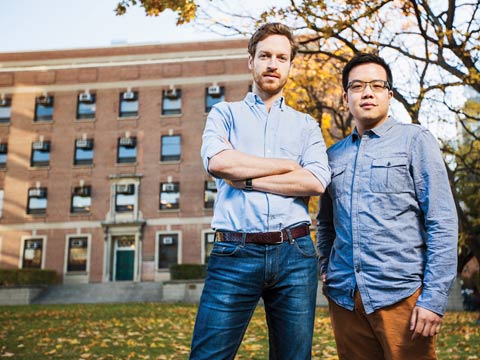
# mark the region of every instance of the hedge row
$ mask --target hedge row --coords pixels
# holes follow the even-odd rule
[[[0,286],[8,287],[9,286],[37,285],[46,285],[55,284],[59,282],[58,274],[53,270],[39,269],[0,269]]]
[[[170,266],[170,272],[171,280],[183,280],[204,279],[206,276],[206,265],[194,264],[176,264]]]

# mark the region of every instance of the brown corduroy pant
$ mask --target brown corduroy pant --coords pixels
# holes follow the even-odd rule
[[[411,341],[412,332],[409,328],[411,315],[421,289],[411,296],[393,305],[377,310],[373,314],[366,315],[360,294],[357,290],[354,296],[354,311],[350,311],[329,300],[330,316],[334,332],[339,360],[436,360],[435,345],[436,337],[421,337]]]

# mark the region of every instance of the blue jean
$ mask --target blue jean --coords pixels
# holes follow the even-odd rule
[[[315,248],[310,237],[306,236],[289,242],[273,245],[242,244],[222,242],[215,243],[208,264],[208,272],[200,302],[192,340],[191,360],[233,359],[240,345],[252,315],[260,298],[263,298],[269,334],[270,359],[311,359],[311,352],[318,280],[317,275],[317,258]]]

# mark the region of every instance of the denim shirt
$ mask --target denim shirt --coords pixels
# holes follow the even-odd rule
[[[274,103],[269,112],[260,97],[249,92],[243,101],[233,102],[222,102],[214,105],[208,116],[204,132],[201,154],[205,168],[208,172],[209,159],[230,147],[224,138],[228,140],[235,150],[260,157],[290,159],[295,161],[308,170],[326,187],[330,180],[330,173],[324,140],[317,122],[308,115],[297,111],[286,105],[283,97]],[[302,197],[284,196],[257,191],[246,191],[230,187],[221,179],[216,179],[217,192],[212,223],[212,228],[230,231],[253,232],[261,232],[276,231],[298,223],[311,222],[307,207]]]
[[[418,288],[423,287],[417,305],[441,315],[445,312],[449,290],[456,275],[458,230],[457,215],[445,167],[437,141],[429,131],[419,125],[403,124],[389,118],[381,125],[364,133],[361,138],[355,130],[353,134],[328,149],[329,162],[332,169],[332,181],[325,195],[321,198],[319,214],[317,220],[317,248],[319,252],[321,273],[326,273],[326,293],[338,305],[350,310],[354,308],[353,293],[358,288],[367,314],[411,296]]]

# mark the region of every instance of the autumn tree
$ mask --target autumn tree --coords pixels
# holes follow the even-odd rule
[[[480,260],[480,236],[478,227],[471,220],[473,215],[466,214],[466,202],[470,203],[469,208],[478,204],[480,193],[472,186],[471,177],[464,175],[478,173],[480,162],[475,156],[479,137],[479,118],[463,110],[465,101],[465,87],[478,97],[480,93],[480,2],[471,0],[442,0],[433,2],[426,0],[292,0],[283,2],[284,6],[275,6],[259,16],[248,14],[248,9],[238,13],[225,10],[225,2],[218,0],[198,0],[193,11],[197,26],[228,35],[246,34],[254,30],[259,23],[267,21],[281,21],[295,28],[300,35],[301,53],[305,55],[305,63],[298,66],[299,71],[306,70],[308,74],[302,75],[296,80],[301,86],[289,89],[287,95],[295,107],[311,112],[326,126],[328,117],[335,122],[335,114],[329,107],[334,107],[342,114],[341,95],[327,105],[323,100],[328,92],[331,78],[318,76],[312,81],[313,73],[309,67],[308,61],[320,61],[341,67],[356,53],[364,51],[379,53],[391,65],[394,75],[394,97],[405,111],[410,121],[438,129],[437,134],[443,141],[443,149],[455,199],[459,213],[461,238]],[[458,128],[467,134],[470,142],[455,143]],[[346,130],[350,127],[348,118],[342,117]],[[186,1],[157,2],[181,4]],[[141,1],[143,7],[146,3],[155,4],[155,1]],[[121,2],[136,3],[132,0]]]

